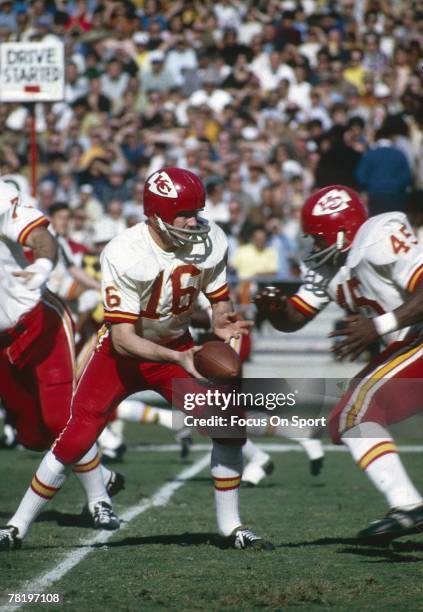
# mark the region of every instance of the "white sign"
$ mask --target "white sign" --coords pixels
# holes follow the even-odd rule
[[[59,41],[51,42],[15,43],[0,43],[0,102],[22,102],[55,101],[63,100],[65,79],[64,70],[64,44]]]

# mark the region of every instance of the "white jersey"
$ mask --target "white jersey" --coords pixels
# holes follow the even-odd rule
[[[187,332],[194,305],[200,291],[204,293],[211,303],[228,298],[229,294],[226,278],[226,261],[227,241],[224,233],[214,222],[209,223],[211,228],[205,244],[188,245],[173,252],[164,251],[156,244],[150,234],[147,224],[142,222],[125,231],[113,239],[105,248],[101,256],[102,282],[102,292],[105,313],[104,317],[107,322],[130,322],[136,324],[137,332],[144,337],[160,344],[166,344]]]
[[[20,205],[16,205],[0,216],[0,266],[1,270],[0,279],[0,332],[14,326],[22,315],[31,310],[39,301],[41,297],[41,289],[35,290],[28,289],[18,278],[13,276],[12,273],[23,269],[29,264],[23,252],[23,246],[32,230],[36,228],[49,225],[48,219],[37,209]]]
[[[290,298],[291,303],[304,314],[311,317],[326,306],[331,301],[335,301],[349,313],[359,313],[372,318],[395,309],[402,305],[407,297],[414,289],[423,276],[423,247],[418,241],[404,213],[398,212],[390,212],[378,215],[369,219],[361,226],[354,239],[345,263],[332,277],[325,277],[325,273],[308,271],[305,275],[305,280],[296,294]],[[417,325],[412,328],[405,328],[384,336],[383,341],[387,344],[394,341],[403,339],[409,332],[422,334],[423,330],[422,325]]]

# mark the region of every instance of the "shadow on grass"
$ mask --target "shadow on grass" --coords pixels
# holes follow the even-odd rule
[[[344,545],[344,547],[339,549],[336,553],[355,555],[365,557],[370,559],[375,558],[380,558],[379,563],[386,562],[409,563],[423,562],[423,557],[419,557],[405,554],[415,552],[423,552],[423,542],[416,541],[399,541],[388,544],[386,546],[380,545],[379,546],[361,543],[355,538],[328,537],[309,541],[285,543],[278,546],[278,548],[296,548],[310,546],[329,546]]]
[[[78,514],[61,512],[56,510],[47,510],[49,511],[42,512],[36,520],[36,522],[54,522],[60,526],[72,527],[87,528],[93,529],[92,517],[86,513],[82,513]]]
[[[172,534],[147,536],[127,537],[121,540],[106,543],[108,548],[116,548],[130,546],[140,546],[160,544],[163,545],[171,545],[188,546],[209,545],[221,549],[227,549],[232,547],[227,540],[215,533],[209,533],[194,533]],[[93,545],[93,548],[101,548],[103,544]]]

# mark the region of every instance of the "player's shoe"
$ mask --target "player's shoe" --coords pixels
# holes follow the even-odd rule
[[[111,530],[115,530],[119,529],[120,525],[120,520],[118,516],[114,513],[112,507],[107,502],[101,501],[95,504],[90,512],[93,521],[93,525],[95,529]]]
[[[275,549],[274,545],[270,542],[257,535],[249,529],[241,526],[234,531],[231,537],[233,544],[234,548],[238,549],[269,550],[273,550]]]
[[[271,459],[269,455],[265,454],[267,456],[260,461],[251,460],[245,467],[242,474],[241,481],[241,485],[249,487],[256,486],[268,475],[272,474],[274,470],[274,464]]]
[[[324,460],[324,456],[323,456],[316,459],[311,459],[309,464],[310,470],[311,475],[315,476],[319,475],[323,467]]]
[[[17,528],[12,526],[8,526],[0,528],[0,551],[7,551],[21,548],[22,542],[18,535],[19,533]]]
[[[107,481],[106,490],[110,497],[114,497],[116,495],[125,488],[125,479],[124,475],[118,472],[113,472],[112,470],[108,483]]]
[[[399,537],[419,533],[423,533],[423,504],[415,508],[409,510],[397,508],[392,509],[381,519],[371,522],[369,526],[358,533],[357,537],[361,543],[368,544],[388,544],[393,540]]]
[[[180,445],[180,457],[183,459],[189,455],[193,441],[191,434],[191,428],[185,427],[177,432],[175,436],[176,440]]]
[[[17,433],[15,429],[10,425],[6,423],[3,429],[3,434],[0,438],[0,449],[5,449],[10,450],[16,448],[18,444],[17,439]]]

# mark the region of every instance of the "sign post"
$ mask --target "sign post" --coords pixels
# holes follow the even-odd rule
[[[45,102],[60,101],[64,99],[65,76],[64,71],[64,44],[60,41],[46,41],[26,43],[18,42],[0,44],[0,102],[16,102],[29,103],[31,115],[31,125],[30,148],[32,194],[35,198],[36,190],[37,143],[36,138],[36,121],[35,106],[36,102]]]

